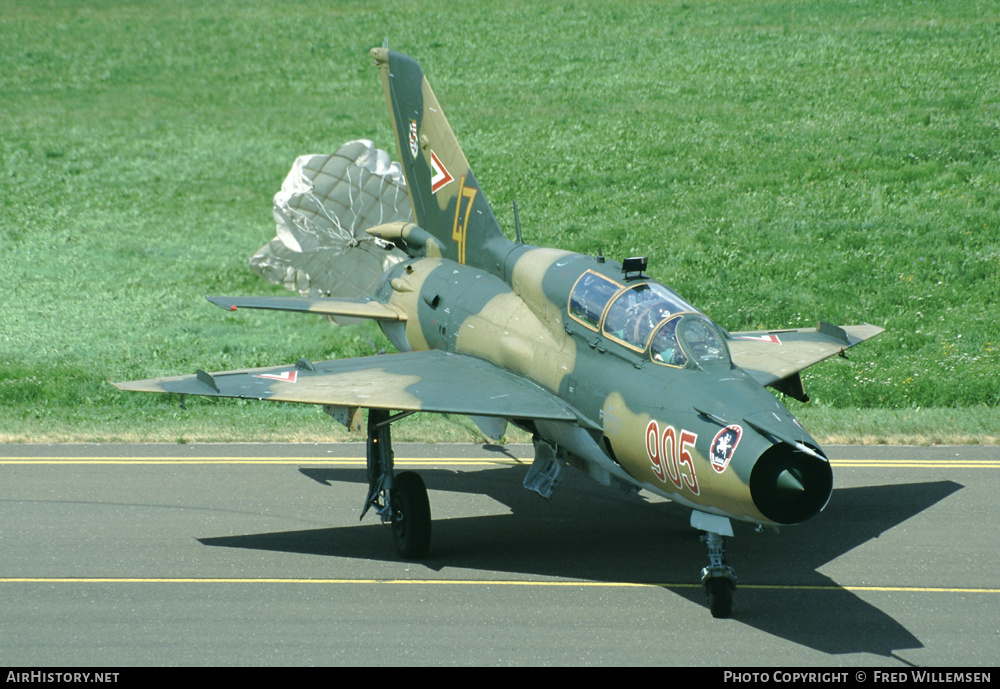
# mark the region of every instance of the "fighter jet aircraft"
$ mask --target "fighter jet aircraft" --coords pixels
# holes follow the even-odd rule
[[[406,252],[385,271],[372,293],[357,298],[249,297],[208,299],[223,308],[276,309],[375,320],[400,353],[322,362],[300,360],[293,365],[119,383],[119,389],[316,404],[349,427],[361,431],[366,409],[368,488],[361,517],[372,508],[391,528],[398,552],[405,558],[423,558],[430,548],[431,516],[425,483],[415,472],[394,473],[390,428],[394,421],[416,412],[469,414],[487,435],[500,438],[509,422],[532,434],[535,456],[523,485],[548,498],[570,464],[605,485],[660,495],[692,508],[691,525],[705,533],[710,562],[700,573],[714,617],[731,616],[735,575],[725,558],[723,537],[733,536],[731,519],[767,528],[804,522],[823,509],[832,493],[832,471],[821,448],[766,387],[806,400],[799,371],[883,332],[872,325],[729,333],[668,287],[645,276],[646,258],[634,257],[619,261],[525,244],[519,226],[512,241],[502,231],[418,63],[406,56],[380,47],[371,51],[382,78],[414,221],[383,224],[369,229],[387,248]]]

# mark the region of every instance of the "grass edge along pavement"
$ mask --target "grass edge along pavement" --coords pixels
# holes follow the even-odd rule
[[[394,148],[381,87],[365,56],[385,36],[423,63],[501,223],[511,229],[511,200],[518,199],[527,242],[616,258],[649,253],[651,276],[667,283],[729,330],[870,321],[888,330],[845,360],[826,362],[808,371],[809,406],[789,405],[818,440],[925,443],[997,442],[1000,395],[1000,321],[996,296],[1000,273],[1000,82],[994,78],[1000,43],[1000,7],[993,3],[909,2],[906,14],[882,2],[610,2],[479,8],[461,24],[450,4],[433,0],[392,14],[366,4],[302,2],[271,7],[235,3],[69,1],[55,4],[5,3],[0,24],[0,279],[0,437],[15,441],[335,438],[342,430],[315,409],[258,409],[129,398],[105,383],[119,380],[364,355],[385,347],[379,332],[338,329],[295,315],[224,315],[203,301],[204,294],[282,293],[246,271],[246,257],[273,235],[269,203],[296,154],[329,151],[351,138],[368,137],[387,150]],[[417,417],[400,430],[419,440],[478,438],[468,420]],[[476,44],[476,30],[501,27]]]
[[[129,418],[109,418],[96,409],[70,420],[32,419],[14,421],[0,417],[0,443],[134,443],[157,442],[198,443],[229,442],[362,442],[363,436],[351,433],[313,406],[268,404],[269,414],[246,415],[241,408],[248,405],[264,406],[260,403],[226,400],[193,400],[188,397],[182,410],[178,398],[158,416],[137,420]],[[988,407],[885,410],[867,410],[812,407],[795,403],[791,408],[809,432],[822,444],[968,445],[1000,445],[1000,410]],[[402,442],[437,442],[490,443],[466,416],[418,414],[394,424],[394,438]],[[509,443],[529,443],[531,437],[511,425],[502,441]]]

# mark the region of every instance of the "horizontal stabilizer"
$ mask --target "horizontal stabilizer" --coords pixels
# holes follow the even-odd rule
[[[363,298],[256,297],[206,297],[209,301],[224,309],[234,311],[240,308],[259,309],[313,313],[328,316],[334,316],[393,321],[406,321],[405,314],[383,303]]]

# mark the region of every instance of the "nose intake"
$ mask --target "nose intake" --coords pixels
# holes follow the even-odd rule
[[[758,510],[771,521],[780,524],[796,524],[807,520],[821,511],[828,501],[832,492],[832,471],[829,464],[825,459],[801,452],[787,443],[779,442],[764,451],[758,459],[751,473],[749,485],[752,499]]]

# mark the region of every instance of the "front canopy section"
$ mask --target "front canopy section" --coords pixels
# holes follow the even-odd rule
[[[699,313],[682,313],[667,319],[658,326],[650,341],[650,357],[655,363],[676,367],[694,367],[703,370],[727,370],[732,367],[733,363],[722,332],[710,319]]]

